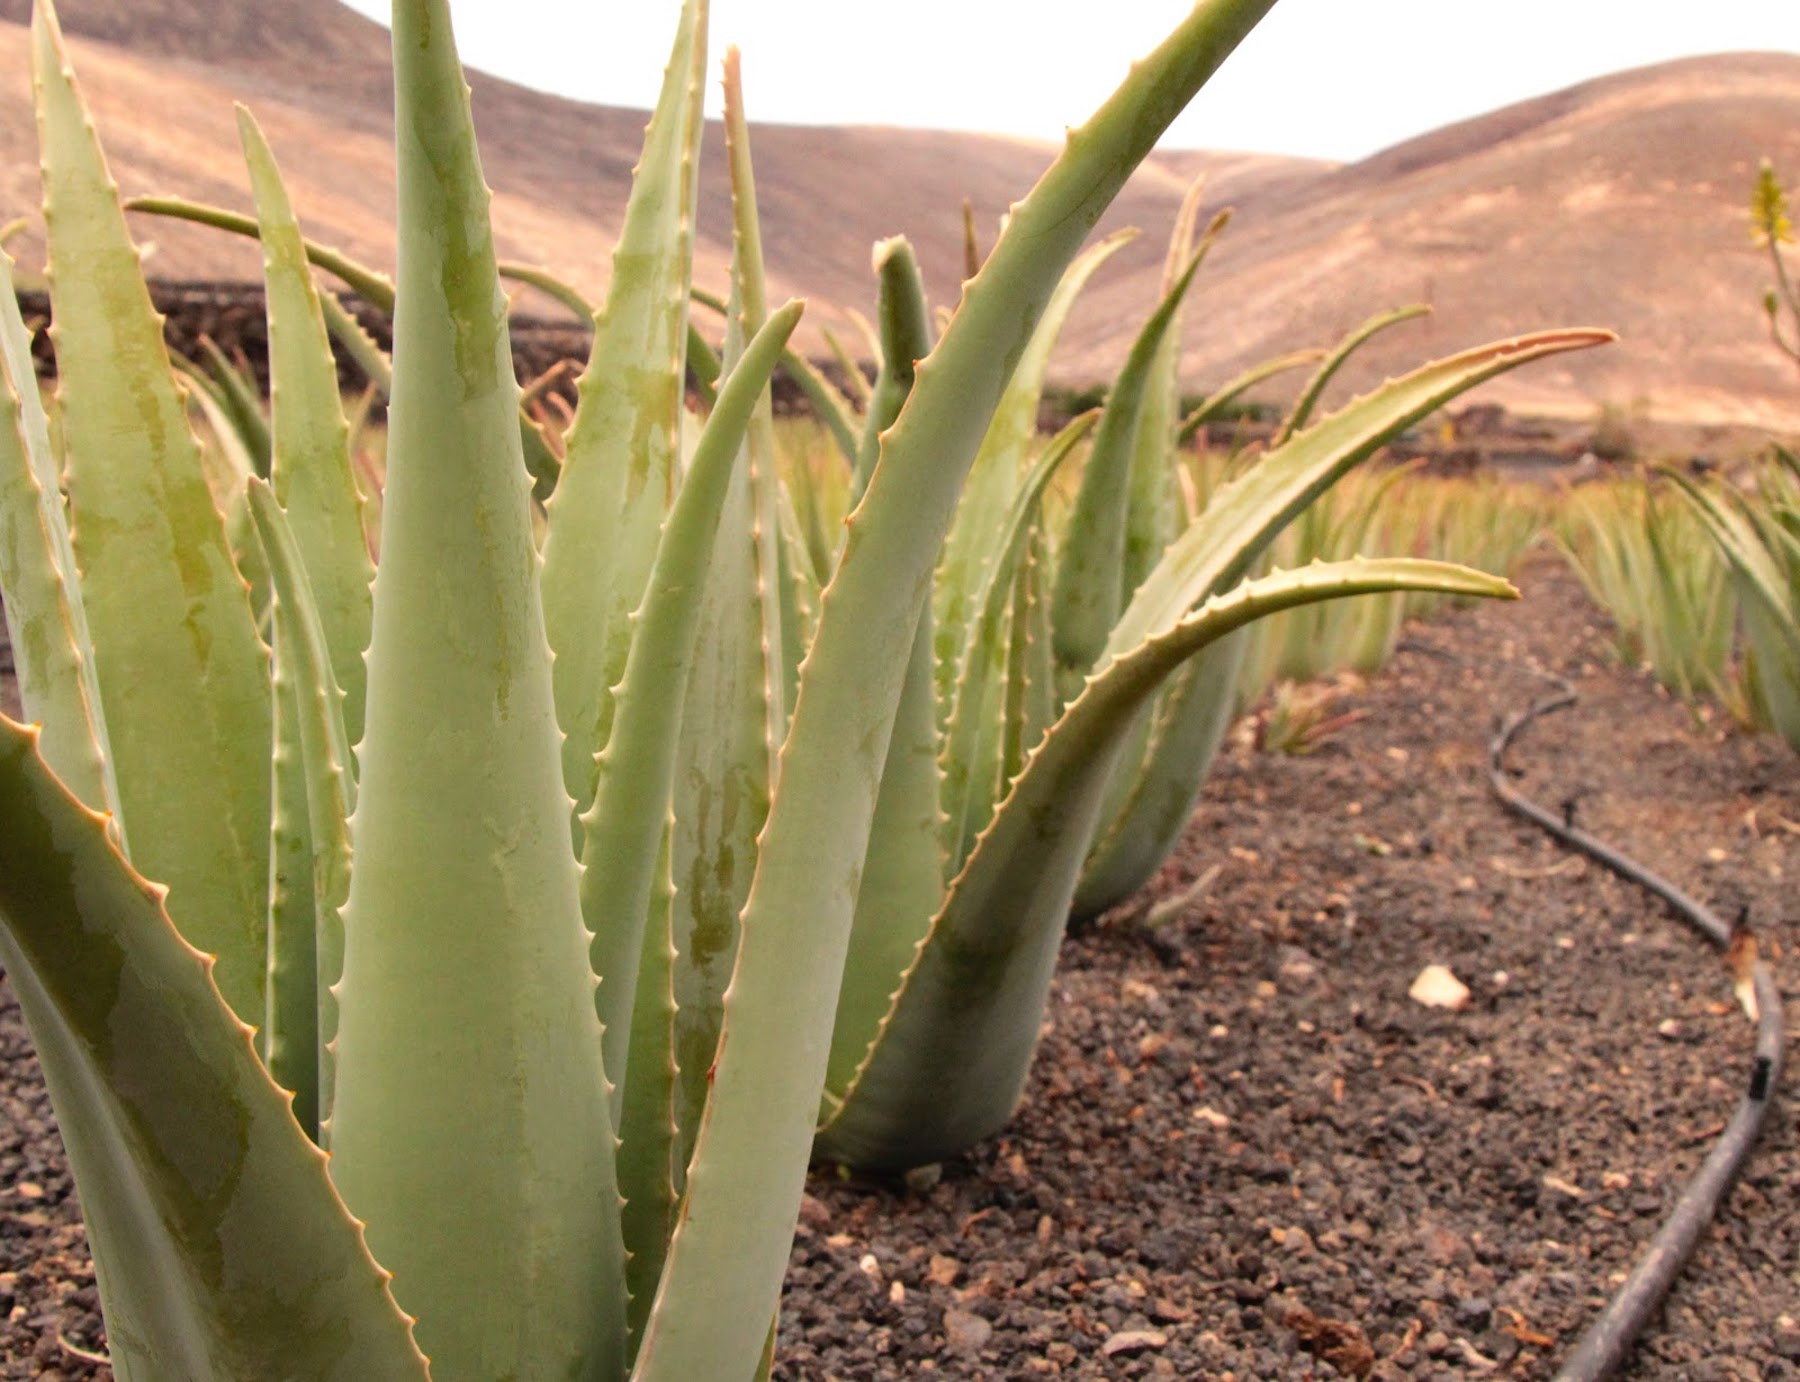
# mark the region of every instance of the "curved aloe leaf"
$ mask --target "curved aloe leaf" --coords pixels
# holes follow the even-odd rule
[[[616,1376],[625,1366],[625,1294],[613,1141],[550,676],[506,319],[465,86],[444,0],[396,0],[393,21],[399,128],[399,293],[382,554],[376,584],[345,944],[330,1141],[334,1179],[396,1275],[396,1296],[420,1318],[420,1338],[441,1376]]]
[[[1260,362],[1232,378],[1200,402],[1180,423],[1177,434],[1178,444],[1185,446],[1205,425],[1220,414],[1227,406],[1256,385],[1278,374],[1309,364],[1315,364],[1324,358],[1324,352],[1316,347],[1292,352]]]
[[[1514,594],[1507,582],[1481,573],[1413,558],[1327,564],[1247,582],[1104,666],[1045,738],[956,881],[858,1077],[819,1134],[818,1153],[849,1164],[895,1170],[942,1159],[995,1132],[1010,1116],[1029,1068],[1067,911],[1113,764],[1138,715],[1170,672],[1211,642],[1266,614],[1303,602],[1371,591],[1430,587],[1484,595]]]
[[[186,221],[254,239],[260,233],[256,217],[184,198],[165,196],[139,196],[124,202],[126,211]],[[331,274],[381,312],[391,317],[395,304],[394,284],[386,275],[339,252],[310,239],[303,242],[308,261]]]
[[[1274,0],[1224,0],[1196,10],[1069,142],[1062,156],[1018,208],[931,356],[921,366],[851,527],[808,658],[744,922],[708,1112],[696,1145],[685,1204],[635,1370],[641,1382],[725,1376],[767,1339],[796,1219],[860,874],[901,687],[867,678],[869,661],[911,644],[963,481],[995,405],[1057,280],[1123,182],[1167,124]]]
[[[72,538],[126,837],[138,871],[169,885],[169,909],[188,940],[219,959],[215,978],[235,1013],[258,1023],[264,1011],[271,729],[265,656],[172,374],[159,319],[151,304],[112,181],[69,69],[51,5],[39,4],[31,24],[34,61]]]
[[[1390,327],[1429,313],[1429,306],[1418,304],[1377,314],[1355,328],[1325,356],[1303,390],[1272,442],[1271,446],[1278,446],[1307,426],[1326,388],[1352,354],[1371,338]]]
[[[326,1157],[306,1140],[253,1052],[251,1031],[232,1016],[210,979],[211,963],[180,938],[160,905],[161,889],[131,871],[107,840],[104,820],[72,800],[34,753],[35,733],[0,719],[0,956],[34,1036],[82,1198],[115,1369],[121,1378],[313,1377],[345,1380],[423,1378],[427,1369],[376,1265],[326,1173]]]
[[[1426,365],[1350,403],[1271,452],[1253,470],[1222,486],[1137,592],[1111,635],[1107,657],[1128,651],[1181,615],[1196,596],[1225,591],[1243,576],[1280,530],[1342,475],[1387,440],[1459,394],[1500,373],[1551,354],[1603,344],[1615,339],[1610,331],[1576,328],[1535,333],[1476,347]]]

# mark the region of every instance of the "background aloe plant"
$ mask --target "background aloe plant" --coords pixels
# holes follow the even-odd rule
[[[705,427],[685,446],[681,406],[706,5],[687,0],[562,455],[521,410],[470,113],[443,0],[396,0],[393,12],[400,200],[386,477],[374,581],[326,335],[345,332],[253,123],[243,121],[276,349],[268,450],[203,458],[47,0],[32,22],[60,386],[60,446],[45,423],[17,315],[6,312],[0,454],[0,576],[32,728],[0,725],[0,954],[37,1040],[87,1214],[115,1365],[121,1376],[565,1376],[699,1379],[753,1374],[765,1356],[824,1088],[828,1146],[898,1165],[983,1133],[1010,1109],[1033,1043],[1050,963],[1116,752],[1163,679],[1187,657],[1268,610],[1348,590],[1440,585],[1498,594],[1499,582],[1401,561],[1236,581],[1269,533],[1379,437],[1482,376],[1597,335],[1556,333],[1456,356],[1296,437],[1258,480],[1228,489],[1144,577],[1057,719],[1025,759],[949,885],[940,831],[931,579],[969,471],[1067,264],[1159,131],[1273,1],[1219,0],[1198,7],[1085,127],[1022,203],[925,359],[870,396],[884,415],[845,539],[822,586],[775,479],[764,386],[800,314],[765,303],[741,104],[728,115],[738,228],[731,325]],[[922,1064],[959,1032],[971,1059],[932,1125],[914,1127]],[[906,349],[925,344],[918,315],[897,299],[884,327]],[[1007,540],[1031,607],[1030,540]]]

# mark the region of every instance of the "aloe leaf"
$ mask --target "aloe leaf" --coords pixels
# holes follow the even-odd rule
[[[273,1058],[278,1041],[289,1049],[270,1068],[281,1079],[279,1067],[311,1073],[318,1126],[329,1120],[332,1087],[330,1046],[335,1036],[337,1011],[332,989],[341,974],[343,953],[341,910],[347,900],[352,853],[349,820],[355,804],[354,762],[343,711],[343,696],[333,673],[329,643],[296,536],[268,485],[253,480],[247,490],[249,507],[267,556],[276,598],[277,680],[291,686],[294,771],[303,818],[305,896],[312,908],[311,916],[290,916],[296,934],[271,938],[271,1009],[285,1016],[271,1019],[269,1047]],[[282,987],[275,957],[285,957],[297,982]],[[315,1046],[309,1052],[301,1044],[309,1035]]]
[[[1315,364],[1324,358],[1324,352],[1315,347],[1292,352],[1260,362],[1232,378],[1200,402],[1180,423],[1177,434],[1178,444],[1185,446],[1201,428],[1218,415],[1231,403],[1258,384],[1280,373],[1309,364]]]
[[[266,478],[271,461],[272,441],[269,419],[264,411],[260,390],[241,362],[230,357],[212,339],[203,336],[199,342],[212,378],[217,384],[216,398],[220,401],[251,462],[251,472]]]
[[[627,1253],[628,1327],[633,1349],[642,1334],[678,1212],[681,1163],[679,1159],[676,969],[679,957],[671,941],[674,889],[669,870],[672,820],[665,821],[641,962],[638,969],[630,1044],[633,1057],[616,1097],[622,1109],[619,1166],[622,1234]]]
[[[790,349],[783,354],[781,365],[808,399],[818,420],[824,425],[847,465],[854,466],[857,457],[858,439],[855,421],[855,407],[804,355]],[[696,288],[690,293],[693,301],[729,318],[731,311],[725,300],[703,289]],[[729,63],[734,49],[726,54]]]
[[[1129,519],[1131,515],[1134,459],[1146,400],[1160,363],[1168,366],[1163,344],[1204,254],[1204,247],[1189,260],[1139,333],[1109,396],[1062,544],[1052,614],[1059,697],[1070,701],[1100,654],[1132,588],[1126,585]],[[1166,442],[1159,436],[1157,453],[1166,455]]]
[[[1196,656],[1169,680],[1162,692],[1139,759],[1125,761],[1127,770],[1116,774],[1110,789],[1127,788],[1103,808],[1102,826],[1086,860],[1070,911],[1076,919],[1094,916],[1120,903],[1149,881],[1177,843],[1192,815],[1213,759],[1236,710],[1235,691],[1241,676],[1246,642],[1243,632],[1226,637]]]
[[[343,965],[330,1136],[334,1179],[396,1277],[396,1295],[420,1320],[419,1337],[440,1376],[617,1377],[625,1365],[625,1298],[614,1146],[552,691],[507,324],[468,101],[444,0],[398,0],[393,11],[399,199],[396,349],[381,557],[376,582]]]
[[[983,573],[982,585],[974,594],[975,618],[968,631],[944,729],[944,814],[952,872],[957,871],[1008,782],[1002,768],[1003,746],[1018,722],[1008,711],[1005,699],[1016,649],[1012,648],[1011,623],[1018,575],[1038,526],[1043,492],[1063,464],[1090,433],[1100,414],[1092,409],[1067,425],[1044,451],[1011,502],[995,558]]]
[[[601,753],[594,803],[582,821],[585,837],[581,894],[593,938],[592,971],[601,978],[596,1003],[604,1031],[604,1064],[615,1083],[625,1079],[637,981],[636,969],[654,878],[656,840],[669,809],[682,703],[706,584],[694,574],[704,570],[750,415],[761,399],[781,349],[800,318],[802,305],[792,302],[771,316],[726,379],[667,523],[635,625],[630,655],[615,694],[615,734]]]
[[[967,625],[979,606],[974,593],[983,585],[985,568],[1003,548],[1000,532],[1026,470],[1028,457],[1037,439],[1039,410],[1050,358],[1074,304],[1092,276],[1112,255],[1136,238],[1136,230],[1118,230],[1081,253],[1067,269],[1051,297],[993,415],[976,456],[946,542],[934,593],[941,697],[946,700],[967,634]]]
[[[1420,304],[1377,314],[1356,327],[1321,361],[1271,443],[1272,447],[1278,446],[1307,426],[1327,386],[1353,353],[1376,334],[1393,326],[1429,313],[1430,307]]]
[[[850,1082],[891,999],[897,978],[907,970],[930,917],[936,913],[944,892],[945,874],[930,617],[926,612],[915,635],[874,812],[869,848],[862,869],[826,1076],[825,1107]]]
[[[1324,564],[1245,583],[1104,666],[1047,735],[951,889],[861,1071],[833,1120],[820,1131],[820,1155],[870,1169],[903,1169],[952,1155],[1002,1127],[1016,1103],[1035,1046],[1065,917],[1117,753],[1144,706],[1173,669],[1207,645],[1266,614],[1307,601],[1378,590],[1428,588],[1488,595],[1515,594],[1504,580],[1460,568],[1406,558]]]
[[[384,401],[390,395],[392,369],[391,360],[360,321],[345,308],[333,292],[317,293],[319,309],[332,338],[357,365]]]
[[[1609,331],[1577,328],[1542,332],[1480,346],[1423,366],[1350,403],[1268,454],[1253,470],[1222,486],[1138,591],[1111,634],[1107,657],[1131,649],[1174,621],[1192,604],[1196,595],[1224,591],[1242,577],[1277,534],[1343,474],[1387,440],[1464,391],[1500,373],[1551,354],[1603,344],[1614,338]]]
[[[1793,588],[1755,521],[1716,490],[1676,470],[1665,471],[1694,511],[1733,572],[1740,592],[1740,615],[1754,658],[1755,686],[1771,725],[1790,744],[1800,745],[1800,617]]]
[[[912,642],[961,487],[998,399],[1058,279],[1113,196],[1179,109],[1273,1],[1227,0],[1198,9],[1156,53],[1138,65],[1019,206],[930,357],[923,362],[849,531],[807,661],[748,903],[707,1114],[694,1149],[684,1208],[635,1369],[640,1382],[725,1376],[764,1341],[779,1296],[830,1046],[829,1036],[879,783],[902,690],[897,679],[869,679],[867,667]]]
[[[179,197],[159,196],[140,196],[125,202],[126,211],[192,222],[230,233],[253,238],[260,234],[256,217]],[[392,280],[380,272],[320,243],[308,240],[303,245],[309,261],[338,279],[379,311],[391,316],[394,309],[395,292]]]
[[[0,593],[24,716],[41,726],[40,752],[78,800],[115,817],[118,807],[86,622],[60,489],[60,473],[31,358],[29,337],[19,312],[10,258],[0,251]]]
[[[767,396],[757,402],[746,437],[744,463],[734,469],[712,550],[694,659],[686,685],[676,771],[672,869],[677,885],[670,936],[678,953],[673,980],[677,1009],[672,1034],[678,1071],[675,1115],[679,1141],[674,1164],[681,1180],[710,1088],[709,1074],[716,1050],[724,996],[736,954],[738,917],[747,895],[774,777],[776,745],[785,734],[789,693],[785,643],[793,619],[792,583],[783,573],[780,504],[771,413]],[[735,49],[724,60],[724,122],[732,191],[734,250],[726,354],[737,370],[746,332],[758,329],[767,317],[766,287],[740,67]]]
[[[350,1379],[424,1378],[427,1369],[385,1284],[325,1171],[325,1156],[307,1142],[253,1052],[251,1031],[233,1018],[209,978],[210,962],[180,938],[160,905],[161,889],[133,872],[110,845],[102,818],[76,804],[33,753],[35,733],[0,719],[0,956],[34,1036],[81,1195],[116,1373],[122,1378],[307,1377]]]
[[[622,675],[631,640],[626,618],[642,597],[675,481],[685,373],[686,337],[706,45],[705,0],[686,0],[659,101],[649,124],[613,260],[612,278],[587,367],[579,380],[576,418],[568,434],[562,476],[549,502],[542,585],[546,623],[555,657],[553,673],[559,722],[564,732],[564,779],[579,812],[591,803],[595,788],[595,754],[609,739],[613,704],[608,691]]]
[[[333,680],[343,694],[342,717],[351,744],[361,739],[366,671],[363,660],[371,624],[371,585],[375,571],[364,538],[362,503],[351,469],[348,429],[341,405],[335,360],[298,225],[270,149],[248,111],[239,106],[238,121],[261,229],[269,325],[273,440],[272,486],[295,539],[330,653]]]
[[[72,540],[119,793],[120,812],[135,868],[169,886],[169,910],[190,942],[218,958],[215,980],[235,1012],[257,1022],[263,1013],[268,847],[270,712],[265,656],[171,371],[159,321],[142,281],[114,186],[69,70],[52,8],[41,4],[33,15],[32,38],[43,170]]]
[[[503,262],[497,267],[502,279],[512,280],[536,289],[552,299],[576,316],[583,324],[591,324],[598,314],[594,305],[575,287],[544,269],[534,266]]]
[[[851,491],[852,508],[860,500],[878,458],[881,434],[893,423],[912,386],[917,363],[929,353],[932,342],[932,326],[922,278],[912,246],[901,236],[877,242],[873,252],[873,266],[878,280],[877,311],[881,364],[870,395],[858,450]]]

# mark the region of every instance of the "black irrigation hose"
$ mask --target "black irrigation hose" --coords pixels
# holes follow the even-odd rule
[[[1668,1293],[1741,1170],[1759,1134],[1780,1079],[1784,1047],[1783,1019],[1780,995],[1769,968],[1749,948],[1740,952],[1748,958],[1758,1014],[1753,1059],[1747,1088],[1733,1117],[1621,1288],[1585,1332],[1557,1375],[1556,1382],[1599,1382],[1614,1373]],[[1521,795],[1506,779],[1503,757],[1512,740],[1533,720],[1576,703],[1576,692],[1559,677],[1560,692],[1505,720],[1490,745],[1489,779],[1502,803],[1568,844],[1664,899],[1685,921],[1723,951],[1752,945],[1746,931],[1740,936],[1717,915],[1673,885],[1574,825],[1570,807],[1561,818]]]

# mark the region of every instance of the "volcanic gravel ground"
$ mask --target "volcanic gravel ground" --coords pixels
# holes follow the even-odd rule
[[[1732,1111],[1747,1077],[1751,1029],[1715,952],[1641,893],[1502,811],[1484,781],[1485,747],[1496,719],[1545,693],[1544,671],[1571,678],[1581,701],[1529,730],[1511,755],[1521,789],[1670,876],[1729,918],[1746,906],[1800,1028],[1792,955],[1800,941],[1788,880],[1800,874],[1800,761],[1780,743],[1697,720],[1613,654],[1610,631],[1563,568],[1544,560],[1526,573],[1524,603],[1465,610],[1412,629],[1392,667],[1339,703],[1357,716],[1302,758],[1255,752],[1242,734],[1222,753],[1190,832],[1152,891],[1067,943],[1025,1103],[1000,1138],[904,1184],[816,1172],[805,1200],[782,1322],[777,1379],[1013,1378],[1546,1378],[1620,1280]],[[1742,1181],[1622,1377],[1691,1381],[1800,1379],[1800,1137],[1784,1094]],[[0,987],[0,1378],[101,1376],[74,1353],[105,1347],[73,1190],[18,1011]],[[1473,992],[1462,1011],[1422,1007],[1407,991],[1426,964],[1448,965]],[[1209,887],[1154,930],[1141,914],[1216,868]]]

